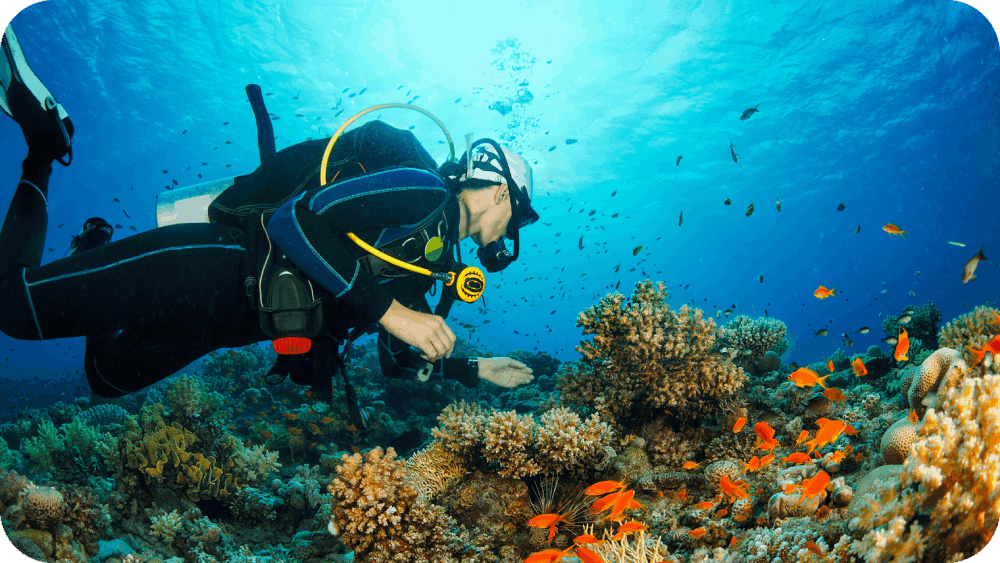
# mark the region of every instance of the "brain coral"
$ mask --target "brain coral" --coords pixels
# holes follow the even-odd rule
[[[54,488],[48,487],[33,486],[26,489],[23,494],[22,504],[22,510],[28,524],[38,529],[49,529],[62,521],[64,506],[64,496]]]
[[[628,302],[618,293],[608,295],[579,315],[577,326],[583,327],[585,335],[593,335],[593,341],[582,341],[577,350],[583,357],[582,365],[576,370],[566,369],[557,386],[563,402],[583,405],[600,413],[603,420],[620,424],[651,418],[653,409],[669,408],[677,415],[695,416],[720,408],[720,399],[729,396],[741,388],[746,379],[745,373],[728,359],[716,353],[717,328],[712,318],[706,319],[703,311],[685,305],[675,312],[665,303],[668,293],[661,281],[655,285],[648,280],[638,284]]]
[[[929,393],[935,392],[944,380],[955,377],[967,371],[968,367],[958,352],[950,348],[941,348],[930,355],[922,362],[919,369],[914,375],[907,393],[907,398],[910,408],[922,413],[928,401],[932,407],[936,402],[936,395],[925,401]]]

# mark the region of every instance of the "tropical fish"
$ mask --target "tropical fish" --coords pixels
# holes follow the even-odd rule
[[[901,237],[905,240],[905,236],[906,231],[901,230],[897,225],[890,223],[883,226],[883,230],[888,233],[892,235],[897,235]]]
[[[828,388],[823,392],[823,396],[831,401],[836,402],[843,402],[847,399],[840,390],[836,388]]]
[[[570,522],[566,520],[564,514],[550,513],[538,515],[530,519],[526,524],[531,527],[544,529],[554,525],[558,522],[562,522],[570,525]]]
[[[688,461],[683,465],[683,469],[687,470],[692,469],[699,467],[701,467],[701,464],[693,461]]]
[[[753,202],[753,200],[750,205],[748,207],[746,212],[746,216],[748,217],[752,215],[754,211],[755,206]]]
[[[601,543],[601,540],[590,534],[583,534],[573,539],[574,543],[581,544],[597,543]]]
[[[908,333],[905,329],[901,329],[893,356],[898,361],[907,361],[909,358],[905,355],[908,353],[909,345]]]
[[[647,530],[648,526],[641,522],[635,521],[634,520],[625,523],[619,526],[618,531],[628,533],[632,533],[641,530]]]
[[[763,275],[759,275],[759,283],[763,283],[764,280]]]
[[[683,157],[683,155],[681,155],[677,157],[675,165],[678,166],[680,161]]]
[[[845,334],[843,342],[848,348],[852,348],[854,344],[852,339]]]
[[[585,547],[575,547],[574,553],[581,563],[604,563],[603,559],[600,555]]]
[[[749,461],[743,464],[743,473],[750,472],[755,472],[760,466],[760,459],[755,454]]]
[[[870,330],[870,328],[866,326],[867,327],[862,327],[856,331],[857,333],[862,334],[868,334]]]
[[[703,510],[712,508],[714,505],[712,502],[708,501],[704,501],[700,503],[698,503],[695,507],[696,509]]]
[[[752,116],[755,113],[760,111],[756,108],[760,105],[758,104],[753,108],[749,108],[743,111],[742,116],[741,114],[740,120],[745,120]]]
[[[895,346],[899,340],[895,337],[890,336],[884,339],[880,340],[888,345],[893,346]]]
[[[828,335],[828,329],[822,328],[813,333],[815,337],[823,337]]]
[[[744,426],[747,421],[746,417],[740,417],[736,422],[733,428],[733,432],[735,433],[739,433],[740,431]]]
[[[795,452],[781,459],[783,463],[806,463],[810,462],[812,458],[808,455],[804,453],[800,452]]]
[[[731,204],[731,200],[730,198],[726,198],[724,201],[724,205],[728,205],[727,206]]]
[[[856,377],[860,377],[867,374],[867,369],[864,365],[860,357],[856,357],[852,362],[851,365]]]
[[[779,200],[777,195],[776,197],[776,202],[777,212],[779,212],[781,211],[780,198]]]
[[[731,155],[734,162],[735,164],[737,161],[737,155],[734,151],[733,147],[733,143],[731,141]]]
[[[594,514],[599,513],[607,509],[608,507],[613,505],[623,493],[613,492],[597,500],[592,504],[590,512]]]
[[[963,243],[954,241],[947,241],[948,243],[949,244],[961,247],[964,247],[967,246]]]
[[[687,534],[696,539],[700,539],[703,535],[707,533],[707,529],[700,527],[689,531]]]
[[[802,442],[808,439],[808,430],[804,430],[802,431],[801,431],[796,441],[796,446]]]
[[[683,222],[683,211],[681,211],[680,214],[678,225],[679,226],[681,226]]]
[[[808,550],[812,552],[816,555],[820,557],[826,557],[822,551],[817,544],[811,541],[806,541],[805,545]]]
[[[555,563],[566,557],[575,546],[570,546],[563,550],[560,550],[553,548],[534,553],[528,556],[522,563]]]
[[[980,260],[986,260],[987,258],[983,253],[983,247],[981,247],[980,251],[965,264],[962,275],[962,283],[965,284],[977,278],[974,274]]]
[[[806,442],[807,452],[811,454],[815,449],[834,442],[846,428],[846,422],[833,420],[835,421],[828,421],[820,427],[813,440]]]
[[[991,340],[984,345],[982,349],[978,350],[968,345],[967,348],[973,355],[975,359],[973,367],[977,366],[983,359],[987,353],[994,354],[1000,353],[1000,335],[995,335]]]
[[[637,256],[641,251],[644,247],[643,245],[639,245],[639,246],[634,247],[632,252],[633,256]]]
[[[761,441],[766,441],[774,438],[775,431],[766,421],[762,421],[755,424],[754,427],[755,432],[758,436]]]
[[[745,489],[746,483],[745,481],[730,482],[728,478],[724,475],[720,475],[720,485],[722,492],[732,500],[741,499],[748,499],[749,497]]]
[[[827,389],[824,382],[830,375],[819,377],[815,371],[803,367],[796,370],[789,375],[788,379],[794,383],[798,388],[813,387],[818,384],[825,389]]]
[[[843,211],[846,209],[846,205],[844,203],[840,203],[837,207],[838,212],[839,211]]]
[[[832,361],[833,360],[828,359],[827,361],[827,365],[828,369],[831,373],[835,371],[835,367]]]
[[[839,286],[829,289],[821,285],[814,292],[814,296],[822,300],[831,296],[838,297],[833,293]]]
[[[775,457],[773,453],[766,455],[760,459],[760,467],[762,468],[768,465],[773,461],[774,457]]]
[[[897,319],[898,324],[903,325],[908,324],[912,319],[912,315],[908,314],[903,315]]]
[[[824,492],[826,487],[830,481],[830,475],[824,471],[820,471],[811,479],[804,480],[800,486],[800,499],[796,505],[801,504],[805,499],[814,497]]]
[[[626,487],[625,481],[612,481],[608,480],[599,482],[592,485],[585,490],[583,494],[590,496],[597,496],[622,489]]]

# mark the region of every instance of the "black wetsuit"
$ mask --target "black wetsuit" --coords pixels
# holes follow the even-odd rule
[[[340,200],[320,188],[318,167],[328,139],[299,143],[276,153],[218,197],[210,211],[211,223],[181,224],[154,229],[40,266],[47,223],[46,196],[52,161],[32,150],[22,164],[23,173],[0,232],[0,331],[16,339],[34,340],[87,336],[85,370],[93,392],[109,398],[135,392],[172,374],[210,351],[267,340],[249,296],[257,288],[246,285],[255,275],[257,241],[248,234],[247,219],[264,219],[271,231],[270,213],[289,201],[301,240],[291,242],[285,214],[285,237],[271,238],[321,288],[325,334],[342,340],[353,327],[370,327],[386,312],[393,298],[410,309],[430,314],[425,295],[435,282],[423,275],[405,275],[393,266],[376,278],[358,265],[369,255],[343,235],[350,231],[375,247],[392,227],[412,227],[441,209],[447,221],[445,256],[436,265],[448,267],[457,237],[459,210],[453,193],[446,189],[374,189]],[[428,172],[437,176],[436,164],[411,133],[375,121],[344,134],[330,158],[328,178],[336,177],[336,184],[403,165],[428,178]],[[411,379],[424,363],[418,352],[379,328],[379,358],[384,375]],[[453,358],[437,362],[432,373],[473,387],[478,381],[465,358]],[[324,208],[309,208],[317,198],[328,197]],[[305,248],[315,250],[312,257],[294,254]]]

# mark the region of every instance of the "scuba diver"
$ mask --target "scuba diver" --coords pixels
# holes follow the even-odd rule
[[[207,221],[163,226],[111,243],[113,227],[101,218],[88,218],[66,257],[41,266],[47,222],[48,183],[54,160],[67,167],[71,163],[73,126],[64,109],[29,68],[10,25],[4,34],[1,108],[20,125],[28,146],[21,176],[0,231],[0,331],[16,339],[37,340],[85,336],[85,372],[93,393],[104,398],[120,397],[160,381],[211,351],[270,340],[280,356],[264,380],[271,385],[290,377],[295,384],[310,385],[313,399],[331,398],[333,373],[342,374],[352,422],[362,430],[369,423],[348,382],[344,363],[353,338],[376,331],[379,359],[384,376],[406,379],[454,379],[471,388],[483,379],[506,388],[531,382],[532,369],[510,358],[452,358],[456,337],[444,321],[454,300],[475,301],[486,288],[480,270],[461,264],[459,241],[470,237],[479,247],[476,255],[489,273],[505,269],[519,255],[519,230],[539,218],[531,206],[532,170],[522,157],[490,139],[468,140],[466,154],[439,167],[413,134],[376,120],[344,133],[345,128],[369,109],[346,122],[332,138],[298,143],[277,152],[258,86],[248,85],[247,93],[261,103],[255,107],[262,164],[250,174],[236,177],[207,207]],[[441,299],[432,313],[424,294],[434,294],[440,280]],[[506,250],[504,236],[513,242],[513,254]]]

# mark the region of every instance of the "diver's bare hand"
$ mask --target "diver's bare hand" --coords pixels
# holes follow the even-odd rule
[[[442,317],[418,312],[404,307],[394,299],[388,310],[381,318],[379,322],[389,333],[410,345],[418,348],[424,353],[420,356],[431,363],[444,358],[450,357],[453,351],[456,339],[454,334]]]
[[[479,372],[477,377],[491,382],[499,386],[509,388],[529,383],[533,380],[532,369],[520,362],[507,357],[499,357],[495,358],[478,358]]]

